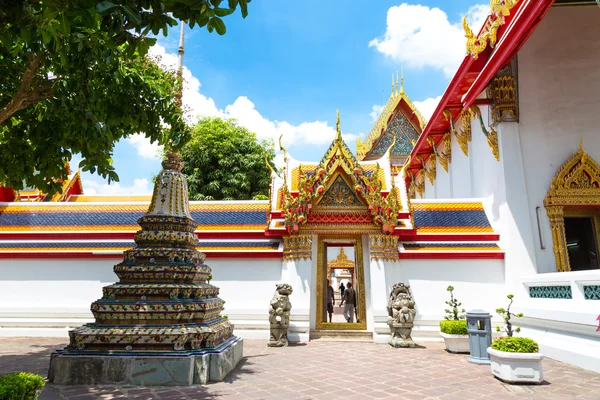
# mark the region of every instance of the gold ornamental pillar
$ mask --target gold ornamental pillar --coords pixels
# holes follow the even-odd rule
[[[549,218],[553,241],[553,248],[555,255],[557,271],[563,272],[570,271],[570,265],[568,256],[564,220],[564,207],[560,206],[550,206],[546,208],[547,214]]]

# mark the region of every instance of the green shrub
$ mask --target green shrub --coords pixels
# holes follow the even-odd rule
[[[448,286],[447,291],[450,292],[451,297],[450,301],[444,302],[452,308],[450,309],[445,309],[445,313],[449,315],[443,317],[447,320],[453,320],[457,321],[460,320],[465,319],[465,309],[458,309],[462,304],[458,300],[454,298],[453,294],[454,286]]]
[[[467,328],[467,324],[465,320],[445,320],[440,322],[440,330],[442,333],[456,335],[467,335],[468,333]]]
[[[539,352],[539,348],[537,343],[533,340],[528,338],[520,337],[501,337],[494,340],[491,346],[493,350],[494,349],[499,351],[521,353],[535,353]]]
[[[510,310],[511,304],[512,306],[514,295],[510,294],[506,296],[510,301],[509,305],[508,305],[507,309],[501,308],[496,309],[496,312],[501,316],[502,316],[505,322],[504,328],[502,330],[498,325],[495,329],[499,332],[504,329],[508,337],[512,337],[514,332],[519,333],[521,328],[517,327],[513,330],[511,321],[511,317],[519,317],[519,318],[523,317],[523,313],[514,314]]]
[[[14,373],[0,376],[0,400],[34,400],[36,397],[36,392],[44,387],[45,383],[44,378],[38,375],[24,372]]]

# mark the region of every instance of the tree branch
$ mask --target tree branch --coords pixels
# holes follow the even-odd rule
[[[44,61],[44,53],[34,53],[29,55],[28,60],[28,65],[23,74],[18,90],[10,102],[0,109],[0,124],[12,116],[16,112],[27,107],[39,100],[49,97],[51,89],[51,87],[41,87],[37,86],[33,91],[30,90],[34,81],[36,73],[37,73]]]

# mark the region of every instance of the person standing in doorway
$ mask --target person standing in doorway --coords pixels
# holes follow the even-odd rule
[[[339,288],[340,290],[340,298],[343,299],[345,288],[345,286],[343,282],[342,281]],[[341,302],[340,305],[341,307]]]
[[[327,312],[329,316],[329,320],[330,324],[332,322],[332,318],[333,312],[334,311],[333,306],[335,298],[334,291],[333,287],[330,285],[330,281],[328,279],[327,282],[327,305],[326,303],[327,308]]]
[[[344,296],[342,300],[341,304],[344,304],[344,309],[343,313],[344,317],[347,321],[349,323],[353,322],[355,312],[356,294],[351,282],[347,282],[347,287],[344,292]]]

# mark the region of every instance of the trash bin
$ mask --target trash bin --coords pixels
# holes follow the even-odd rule
[[[471,310],[466,313],[467,327],[469,336],[470,354],[469,362],[477,364],[490,364],[491,362],[487,350],[491,345],[492,340],[491,323],[491,314],[483,310]]]

